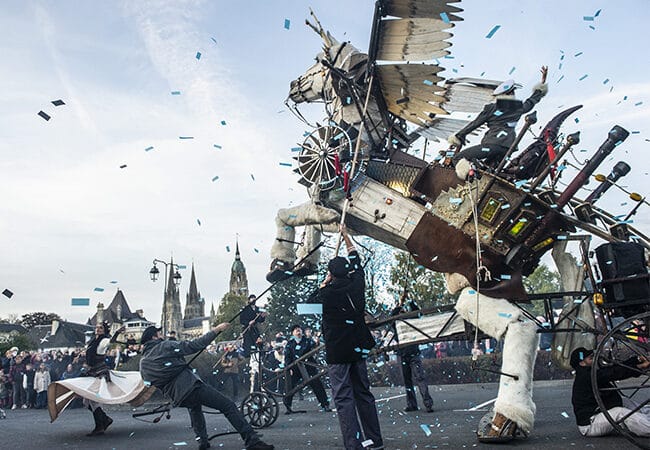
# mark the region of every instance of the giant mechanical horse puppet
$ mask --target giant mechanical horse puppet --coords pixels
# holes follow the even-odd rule
[[[477,432],[481,441],[500,442],[527,435],[534,426],[535,406],[532,400],[532,378],[537,346],[536,325],[526,320],[514,302],[527,301],[521,278],[532,273],[547,250],[566,243],[565,238],[578,227],[611,242],[636,238],[647,248],[648,239],[627,224],[621,224],[593,204],[607,187],[583,202],[574,196],[609,153],[629,135],[619,125],[611,129],[602,145],[563,192],[555,190],[555,181],[562,173],[554,165],[579,139],[579,133],[564,136],[558,128],[580,105],[562,112],[552,119],[528,148],[511,158],[523,136],[536,119],[534,112],[525,116],[521,130],[516,134],[517,121],[546,93],[545,84],[536,85],[530,98],[521,102],[513,96],[514,83],[469,78],[443,79],[437,59],[449,54],[449,31],[460,18],[456,0],[379,0],[376,4],[368,55],[346,42],[339,42],[324,29],[312,13],[314,23],[306,22],[323,40],[323,50],[305,74],[292,81],[287,105],[304,121],[296,105],[306,102],[324,102],[327,118],[306,137],[296,158],[300,182],[308,188],[310,200],[302,205],[280,210],[276,218],[277,236],[271,251],[272,260],[268,281],[313,273],[320,255],[312,251],[320,241],[322,231],[336,231],[342,219],[352,233],[366,235],[410,253],[423,266],[445,274],[450,293],[460,293],[456,308],[461,317],[496,339],[504,338],[502,374],[494,411]],[[482,144],[486,153],[501,147],[499,159],[473,158],[474,169],[450,151],[428,162],[407,152],[419,137],[432,141],[448,138],[457,145],[485,122],[488,128]],[[295,227],[305,226],[304,242],[296,248]],[[472,113],[481,113],[473,123],[462,119]],[[575,278],[576,261],[565,257]],[[497,124],[500,115],[509,119]]]

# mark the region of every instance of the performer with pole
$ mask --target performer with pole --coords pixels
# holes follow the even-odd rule
[[[227,322],[218,325],[203,336],[191,341],[172,341],[163,339],[160,328],[149,326],[143,333],[141,342],[144,347],[143,356],[140,362],[140,371],[144,380],[159,389],[173,400],[173,405],[187,408],[190,415],[192,427],[197,437],[200,449],[206,449],[210,447],[202,405],[221,411],[241,436],[245,443],[247,450],[273,450],[274,446],[263,442],[259,434],[254,431],[234,402],[212,387],[204,383],[190,368],[184,356],[200,352],[217,337],[218,334],[230,326]]]

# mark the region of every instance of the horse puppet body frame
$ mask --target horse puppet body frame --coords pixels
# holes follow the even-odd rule
[[[294,275],[312,274],[320,256],[315,253],[293,272],[285,270],[320,240],[322,231],[336,231],[343,212],[347,227],[352,233],[365,235],[410,253],[424,267],[446,274],[448,291],[461,293],[455,308],[462,318],[496,339],[504,338],[504,356],[499,391],[492,417],[484,430],[479,430],[479,438],[494,441],[513,439],[514,433],[504,436],[494,416],[499,414],[516,424],[514,428],[526,434],[533,429],[535,408],[532,398],[532,376],[538,338],[536,325],[512,301],[526,301],[522,280],[535,269],[541,257],[574,228],[575,220],[570,220],[561,210],[571,197],[556,205],[557,195],[522,189],[522,185],[486,171],[478,171],[480,176],[467,181],[451,168],[409,155],[406,151],[418,135],[436,138],[462,128],[466,121],[436,116],[450,111],[479,112],[498,82],[472,79],[449,80],[442,86],[438,85],[440,67],[429,65],[379,65],[347,43],[338,43],[319,26],[310,25],[323,37],[324,49],[307,73],[292,82],[289,97],[294,103],[325,101],[328,125],[320,127],[307,137],[297,158],[302,183],[309,188],[310,199],[307,203],[279,211],[276,218],[277,238],[271,250],[273,261],[267,279],[273,281]],[[623,137],[613,130],[601,148],[610,152]],[[305,240],[295,253],[295,229],[305,225]],[[560,120],[551,121],[554,140],[562,122],[570,112],[564,112]],[[374,30],[389,29],[397,22],[380,24],[376,13]],[[459,10],[441,0],[433,2],[438,6],[450,8],[449,17]],[[407,134],[406,120],[421,126],[414,133]],[[398,19],[422,25],[422,17]],[[404,79],[406,88],[394,89],[399,79]],[[351,173],[350,163],[353,159],[359,168]],[[431,88],[425,93],[420,89],[423,84]],[[381,42],[382,38],[373,36],[371,42]],[[607,240],[618,240],[602,232]],[[424,102],[417,99],[417,95],[425,95]],[[400,3],[395,0],[377,4]]]

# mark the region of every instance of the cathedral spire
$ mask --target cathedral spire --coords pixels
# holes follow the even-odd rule
[[[186,295],[186,302],[184,314],[184,320],[195,319],[195,318],[204,317],[204,304],[199,291],[198,291],[195,272],[194,263],[192,263],[192,267],[190,285],[189,291]]]
[[[235,258],[231,269],[230,286],[230,293],[236,295],[246,297],[248,296],[248,281],[245,267],[241,259],[240,251],[239,250],[238,237],[237,235]]]

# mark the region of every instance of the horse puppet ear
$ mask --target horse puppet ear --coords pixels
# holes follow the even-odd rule
[[[317,25],[313,25],[307,18],[305,21],[306,25],[307,25],[318,34],[320,35],[324,42],[325,52],[328,53],[328,50],[338,43],[338,41],[332,37],[330,33],[323,28],[320,22],[311,8],[310,9],[310,14],[313,18]]]

